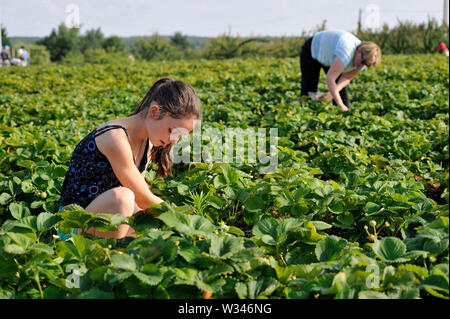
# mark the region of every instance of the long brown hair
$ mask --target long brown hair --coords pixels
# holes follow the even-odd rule
[[[146,117],[149,108],[154,101],[160,106],[160,116],[158,120],[167,115],[177,119],[193,117],[201,121],[201,109],[199,99],[194,89],[188,84],[180,80],[173,80],[169,78],[162,78],[154,83],[131,115],[141,114]],[[170,154],[173,144],[169,144],[165,146],[152,147],[151,154],[152,162],[158,164],[157,175],[164,178],[172,175],[171,168],[173,164]]]

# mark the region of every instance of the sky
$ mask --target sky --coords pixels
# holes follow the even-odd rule
[[[443,18],[444,0],[229,0],[19,0],[0,0],[0,21],[7,30],[8,36],[46,36],[61,23],[80,27],[80,34],[84,34],[87,30],[101,28],[103,35],[134,36],[151,35],[157,33],[161,35],[172,35],[178,31],[185,35],[196,36],[215,37],[226,33],[235,36],[299,36],[303,32],[310,33],[326,20],[326,29],[341,29],[349,31],[356,31],[359,13],[361,9],[361,22],[363,27],[376,29],[386,23],[393,28],[399,21],[425,22],[430,18],[434,18],[441,22]]]

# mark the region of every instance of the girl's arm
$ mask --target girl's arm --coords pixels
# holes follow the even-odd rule
[[[108,159],[117,178],[123,186],[128,188],[134,192],[135,196],[135,201],[138,206],[145,209],[151,204],[159,204],[163,201],[152,193],[149,188],[144,176],[138,170],[133,160],[133,155],[125,133],[123,130],[111,130],[97,137],[96,138],[96,143],[98,148]]]

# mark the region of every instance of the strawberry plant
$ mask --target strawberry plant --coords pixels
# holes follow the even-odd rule
[[[363,298],[448,298],[449,231],[448,226],[449,94],[448,59],[439,55],[385,56],[380,68],[362,73],[351,82],[352,109],[344,115],[330,103],[299,98],[298,59],[261,58],[252,60],[234,59],[215,61],[136,62],[132,65],[117,64],[32,66],[20,69],[4,68],[0,70],[0,257],[0,298]],[[73,149],[86,134],[105,121],[130,114],[153,81],[169,74],[193,85],[203,105],[203,129],[216,130],[224,137],[226,128],[278,128],[276,171],[261,173],[263,162],[249,162],[250,152],[246,151],[242,162],[237,161],[238,154],[233,154],[231,162],[206,161],[175,164],[173,177],[164,180],[156,176],[154,165],[146,173],[146,181],[166,202],[128,218],[118,215],[94,215],[73,204],[59,212],[57,202]],[[128,224],[135,229],[136,238],[108,239],[93,236],[83,231],[92,226],[102,231],[116,230],[119,224]],[[82,232],[63,242],[56,233],[58,228],[67,233],[78,227]],[[217,141],[205,138],[200,143],[212,153],[220,149]],[[322,80],[318,90],[327,90]]]

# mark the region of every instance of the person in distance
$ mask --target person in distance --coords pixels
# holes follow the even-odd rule
[[[348,95],[348,85],[353,78],[367,67],[377,67],[381,62],[382,55],[380,47],[376,44],[372,42],[363,42],[347,31],[337,30],[320,31],[307,40],[302,47],[300,54],[301,84],[301,96],[309,95],[320,100],[333,100],[333,104],[339,106],[342,111],[348,111],[350,105],[350,101]],[[321,68],[325,70],[328,92],[321,94],[316,93],[318,86]]]

